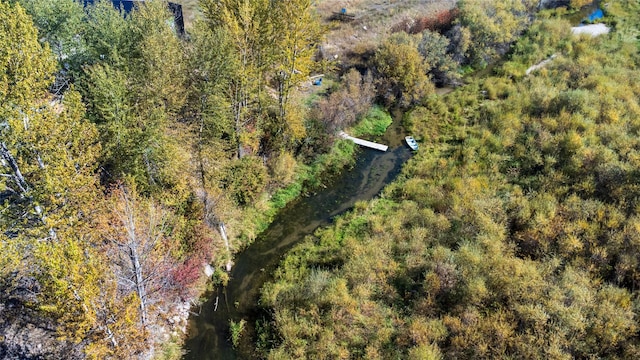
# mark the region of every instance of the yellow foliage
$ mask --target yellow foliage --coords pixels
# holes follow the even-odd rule
[[[289,151],[282,150],[278,156],[270,160],[269,167],[270,172],[272,181],[276,182],[280,186],[285,186],[292,182],[296,173],[297,163],[293,155]]]
[[[439,360],[443,358],[443,357],[437,345],[431,344],[423,344],[410,349],[408,358],[411,360]]]
[[[590,4],[594,2],[591,0],[570,0],[570,7],[574,9],[578,9],[582,8],[582,7]]]

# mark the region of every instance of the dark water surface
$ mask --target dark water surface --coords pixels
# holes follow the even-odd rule
[[[301,198],[291,203],[280,212],[270,226],[242,253],[237,254],[227,287],[215,289],[201,307],[194,309],[198,316],[192,315],[189,320],[188,336],[185,346],[186,354],[183,359],[203,360],[210,359],[243,359],[252,357],[255,340],[253,336],[255,323],[262,315],[257,304],[260,289],[264,283],[271,279],[273,272],[286,251],[320,226],[329,224],[332,218],[352,208],[356,201],[372,199],[398,175],[404,162],[411,156],[411,152],[402,141],[405,135],[399,116],[397,117],[379,142],[390,146],[387,152],[361,148],[357,156],[357,161],[353,168],[346,169],[311,196]],[[247,321],[238,352],[233,349],[230,342],[229,325],[230,320],[238,322],[241,318]],[[213,311],[217,303],[217,311]]]

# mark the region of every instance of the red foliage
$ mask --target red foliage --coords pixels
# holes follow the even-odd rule
[[[206,227],[203,223],[193,227],[191,235],[188,240],[188,256],[186,260],[175,268],[172,274],[174,284],[176,288],[185,291],[191,288],[194,283],[203,275],[203,266],[210,262],[213,251],[213,240],[208,236]]]
[[[420,33],[426,29],[436,32],[441,32],[448,29],[459,14],[459,10],[456,8],[439,12],[434,16],[426,16],[413,19],[404,19],[392,27],[390,31],[395,32],[404,31],[410,34],[416,34]]]
[[[188,258],[185,262],[181,264],[174,270],[172,275],[174,284],[176,288],[184,290],[190,288],[192,284],[196,282],[202,274],[203,270],[203,263],[200,259],[194,258]]]

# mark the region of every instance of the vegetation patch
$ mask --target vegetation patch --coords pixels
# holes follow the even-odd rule
[[[347,166],[355,162],[355,154],[357,147],[353,142],[346,140],[337,140],[329,153],[320,155],[311,165],[299,165],[296,171],[295,180],[285,187],[274,192],[268,200],[257,206],[246,209],[242,229],[240,236],[243,246],[249,245],[255,238],[258,235],[267,228],[279,210],[285,207],[287,203],[299,197],[304,191],[313,189],[321,185],[324,179],[328,179],[332,176],[343,170]]]
[[[371,108],[360,122],[352,128],[351,133],[356,137],[368,135],[375,136],[379,136],[384,134],[387,128],[393,122],[391,115],[385,109],[378,105],[371,107]]]
[[[430,143],[429,152],[420,152],[408,162],[398,180],[386,188],[380,199],[361,204],[294,248],[282,261],[272,282],[263,287],[262,302],[273,315],[273,328],[261,338],[278,337],[280,341],[262,349],[262,356],[271,359],[291,357],[328,358],[431,358],[482,359],[505,358],[637,358],[640,354],[640,330],[637,325],[640,281],[640,242],[635,241],[639,217],[637,200],[638,118],[640,114],[637,38],[621,34],[637,33],[640,10],[636,1],[619,1],[606,7],[608,21],[616,25],[614,33],[598,39],[570,37],[567,23],[550,12],[543,14],[514,47],[509,60],[484,79],[470,79],[468,84],[443,98],[431,97],[407,117],[413,132]],[[556,52],[558,56],[543,69],[527,76],[519,71]]]

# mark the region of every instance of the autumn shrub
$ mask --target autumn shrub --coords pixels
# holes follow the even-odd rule
[[[489,78],[484,83],[486,95],[487,99],[495,100],[499,98],[503,99],[509,96],[510,93],[515,93],[515,87],[508,79],[500,78]]]
[[[377,77],[377,86],[379,90],[379,95],[389,104],[395,103],[404,106],[408,106],[418,104],[428,95],[434,92],[434,86],[430,81],[427,75],[429,68],[417,47],[417,41],[411,36],[405,33],[396,33],[383,42],[376,52],[373,62]]]
[[[192,287],[201,277],[203,266],[211,261],[214,250],[214,244],[209,230],[203,223],[199,222],[196,225],[188,228],[189,232],[183,242],[183,247],[181,254],[182,262],[177,265],[173,270],[172,275],[175,288],[180,289],[186,294],[191,291],[191,295],[195,295],[196,290]]]
[[[418,34],[425,30],[440,32],[448,30],[451,26],[453,22],[459,15],[459,11],[456,7],[452,9],[444,10],[439,12],[434,15],[426,16],[422,16],[415,18],[404,18],[391,27],[391,32],[396,32],[403,31],[410,34]]]
[[[187,293],[188,289],[192,289],[192,285],[199,280],[201,276],[204,263],[199,259],[194,257],[188,259],[184,262],[180,264],[172,271],[173,282],[176,287],[180,289],[183,294]],[[195,295],[195,291],[188,295]]]
[[[272,183],[277,186],[285,186],[290,183],[294,180],[295,172],[297,167],[297,163],[293,155],[289,152],[283,150],[274,158],[270,159],[269,164],[269,172]]]
[[[223,188],[227,191],[229,196],[240,206],[245,206],[252,202],[259,193],[265,188],[267,181],[267,171],[260,158],[247,156],[232,162],[226,167],[224,172],[225,176],[222,181]]]
[[[366,114],[372,104],[375,94],[375,88],[372,77],[368,72],[364,77],[356,69],[352,69],[343,76],[343,86],[336,91],[331,93],[326,99],[319,101],[317,107],[318,108],[317,115],[326,123],[328,130],[333,131],[345,128],[352,125]]]
[[[638,73],[631,60],[637,61],[637,38],[621,36],[597,39],[563,39],[562,34],[542,35],[537,30],[528,34],[508,70],[491,77],[475,80],[443,98],[431,97],[405,117],[407,123],[429,150],[416,155],[404,165],[403,174],[383,192],[380,199],[362,203],[294,248],[284,259],[263,294],[264,303],[273,314],[274,331],[281,339],[265,357],[310,357],[491,359],[496,358],[638,358],[638,292],[640,277],[637,166],[639,162],[637,113]],[[543,58],[564,42],[578,53],[559,56],[547,70],[509,78],[508,73],[537,58]],[[638,3],[620,1],[618,5],[637,18]],[[534,26],[565,31],[561,21]],[[466,4],[503,5],[479,1]]]
[[[427,30],[438,32],[446,31],[452,24],[455,19],[459,16],[459,8],[452,8],[454,9],[444,10],[439,12],[433,17],[421,17],[417,19],[413,27],[411,28],[410,33],[415,34],[421,33],[422,31]]]
[[[482,68],[508,51],[510,46],[529,25],[532,21],[532,16],[539,2],[532,0],[506,0],[501,2],[481,1],[459,1],[458,6],[460,12],[454,26],[448,35],[454,46],[451,52],[460,52],[462,56],[461,63],[472,64],[478,68]],[[455,50],[456,46],[464,47],[463,51]],[[461,42],[452,40],[457,37]]]
[[[333,137],[332,130],[328,129],[328,124],[322,120],[322,116],[318,108],[315,108],[311,111],[310,116],[305,122],[306,134],[305,138],[298,142],[295,151],[296,157],[303,163],[307,164],[313,162],[318,155],[328,152],[332,145]]]

